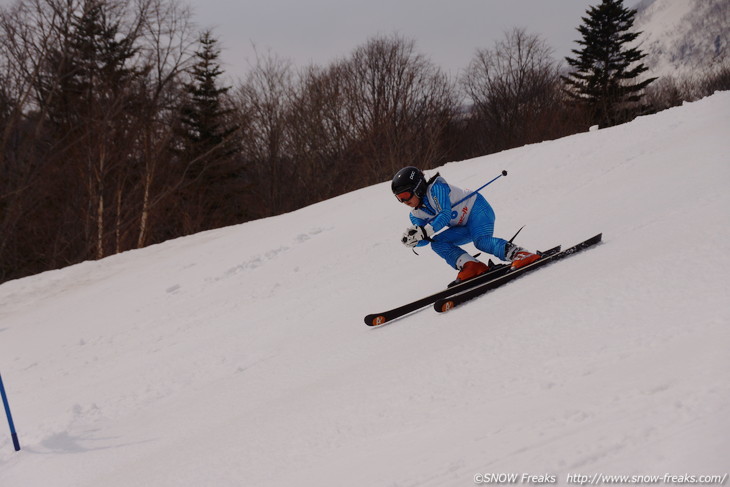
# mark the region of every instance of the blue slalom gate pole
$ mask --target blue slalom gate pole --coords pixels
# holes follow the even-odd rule
[[[18,438],[12,418],[11,412],[6,393],[2,380],[2,376],[0,374],[0,393],[9,425],[12,439],[15,451],[19,451],[21,449]]]

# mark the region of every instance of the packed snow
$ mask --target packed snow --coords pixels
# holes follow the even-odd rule
[[[430,307],[375,329],[364,325],[362,317],[438,291],[456,274],[426,247],[418,257],[399,243],[409,210],[395,200],[386,182],[284,215],[213,231],[0,285],[0,367],[22,448],[15,453],[6,424],[0,424],[0,487],[269,486],[457,487],[520,475],[514,483],[535,485],[542,481],[565,485],[596,475],[663,476],[653,484],[671,484],[673,476],[728,475],[730,466],[730,91],[626,124],[439,167],[448,182],[474,189],[506,169],[510,174],[482,190],[497,212],[496,235],[508,238],[523,224],[517,243],[532,250],[572,244],[603,231],[602,244],[511,283],[448,313],[438,315]]]

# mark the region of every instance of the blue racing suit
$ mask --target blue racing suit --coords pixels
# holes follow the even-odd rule
[[[491,206],[481,194],[476,193],[460,202],[458,201],[469,195],[469,191],[448,184],[440,175],[428,186],[426,194],[419,207],[411,211],[410,220],[414,225],[424,225],[430,223],[435,233],[448,226],[447,229],[431,237],[431,241],[421,240],[417,246],[431,245],[432,249],[450,265],[457,270],[457,260],[467,252],[458,246],[473,242],[477,249],[490,254],[501,260],[505,260],[505,251],[507,242],[503,239],[493,237],[495,214]]]

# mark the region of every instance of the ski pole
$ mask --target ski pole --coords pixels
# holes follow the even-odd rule
[[[466,196],[456,202],[452,204],[452,207],[457,205],[471,197],[496,180],[503,176],[507,176],[507,171],[502,169],[501,173],[477,189],[477,190],[473,191]],[[424,226],[428,224],[436,218],[435,216],[428,219],[424,224]],[[415,255],[420,255],[412,247],[411,251],[412,250]],[[425,240],[432,241],[428,236]]]
[[[502,172],[491,180],[486,183],[460,200],[451,205],[453,206],[457,205],[469,198],[480,191],[487,186],[498,179],[503,176],[507,176],[507,174],[508,174],[506,170],[502,170]]]
[[[453,207],[468,199],[480,191],[484,188],[498,179],[503,176],[507,176],[507,171],[502,169],[501,173],[474,191],[473,191],[466,196],[456,202],[452,203],[452,207]],[[429,223],[435,219],[435,217],[431,217],[433,218],[428,219],[425,224]]]
[[[16,431],[14,425],[5,389],[3,384],[1,374],[0,377],[0,393],[8,421],[11,433],[11,435],[15,451],[19,451],[21,449]]]

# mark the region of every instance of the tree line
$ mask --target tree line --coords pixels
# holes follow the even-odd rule
[[[397,35],[373,37],[331,65],[299,68],[271,53],[260,55],[243,80],[226,87],[219,59],[221,47],[212,30],[196,31],[190,10],[175,0],[20,0],[0,13],[0,282],[157,243],[180,236],[287,212],[334,196],[389,179],[402,166],[411,164],[426,168],[584,131],[592,124],[618,124],[653,107],[638,103],[648,83],[610,102],[621,110],[607,110],[590,77],[570,78],[543,38],[514,28],[491,48],[478,49],[461,75],[453,80],[417,49],[414,41]],[[657,94],[654,107],[667,103],[667,96]]]

